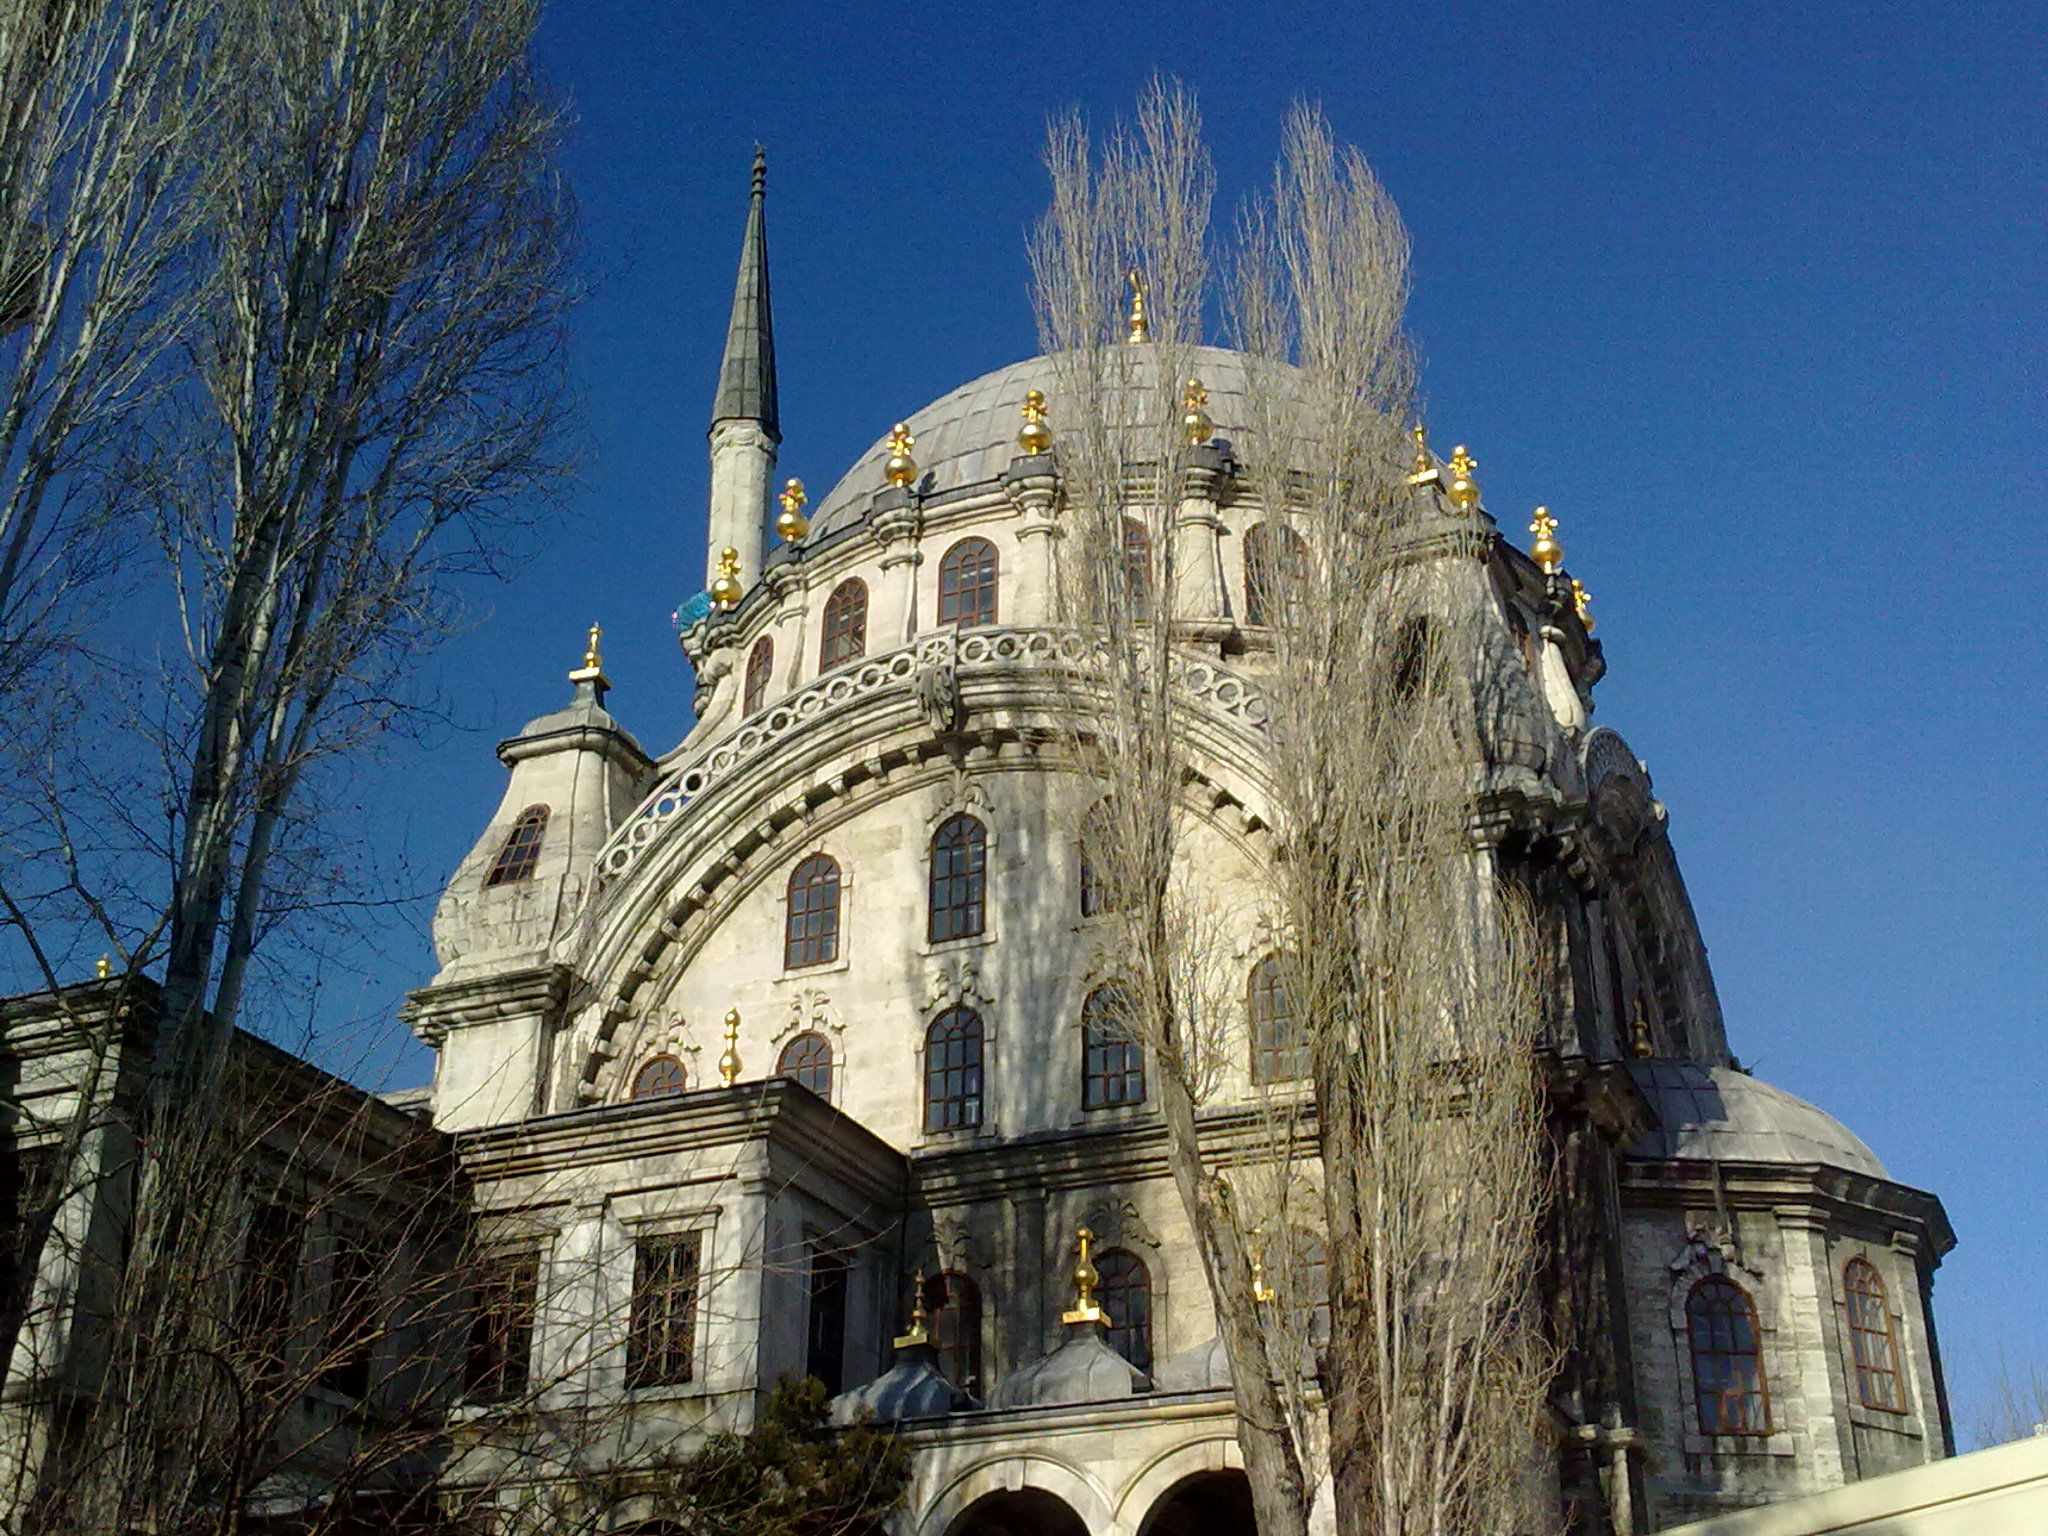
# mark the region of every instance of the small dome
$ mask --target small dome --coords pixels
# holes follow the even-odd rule
[[[1162,1392],[1188,1392],[1227,1388],[1234,1383],[1227,1352],[1218,1335],[1209,1340],[1183,1351],[1160,1364],[1154,1373],[1154,1385]]]
[[[1068,1338],[1056,1350],[1002,1380],[990,1398],[992,1408],[1011,1408],[1096,1402],[1128,1397],[1150,1388],[1149,1378],[1108,1347],[1097,1326],[1073,1324],[1067,1326]]]
[[[839,1426],[857,1422],[864,1410],[878,1423],[896,1423],[904,1420],[938,1416],[973,1407],[972,1399],[946,1379],[939,1371],[931,1345],[898,1346],[896,1362],[888,1372],[859,1388],[841,1394],[830,1401],[830,1421]]]
[[[1048,420],[1056,450],[1061,428],[1060,378],[1055,358],[1040,355],[993,371],[962,386],[907,418],[920,478],[930,473],[938,490],[996,480],[1019,454],[1016,436],[1023,422],[1020,412],[1027,391],[1039,388],[1047,397]],[[1244,354],[1228,349],[1201,346],[1190,355],[1186,371],[1200,379],[1210,394],[1207,408],[1218,434],[1227,437],[1247,426],[1242,404],[1248,389]],[[813,520],[814,539],[860,522],[872,497],[887,485],[883,470],[891,451],[885,435],[846,473],[821,503]]]
[[[1874,1153],[1839,1121],[1798,1097],[1733,1069],[1675,1060],[1630,1061],[1630,1072],[1658,1115],[1660,1125],[1630,1148],[1630,1155],[1643,1158],[1823,1164],[1883,1179],[1891,1178]]]

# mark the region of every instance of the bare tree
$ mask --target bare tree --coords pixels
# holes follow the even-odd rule
[[[1032,251],[1043,341],[1058,370],[1057,447],[1065,514],[1061,593],[1088,646],[1073,681],[1076,765],[1101,791],[1079,834],[1115,920],[1102,929],[1127,1028],[1156,1064],[1174,1179],[1195,1231],[1238,1401],[1241,1443],[1259,1525],[1268,1534],[1305,1531],[1326,1458],[1343,1531],[1527,1530],[1539,1520],[1527,1498],[1545,1362],[1530,1306],[1543,1182],[1533,1034],[1540,1015],[1523,914],[1475,838],[1475,799],[1488,713],[1483,535],[1422,525],[1403,454],[1414,368],[1403,330],[1408,248],[1396,211],[1360,156],[1339,150],[1315,111],[1291,117],[1272,193],[1242,223],[1230,307],[1243,349],[1245,425],[1231,452],[1237,503],[1264,518],[1270,547],[1246,553],[1270,599],[1249,658],[1268,694],[1258,769],[1276,844],[1263,903],[1285,936],[1284,986],[1307,1029],[1310,1096],[1281,1079],[1223,1113],[1224,1052],[1244,1045],[1222,934],[1249,919],[1190,856],[1206,806],[1192,792],[1214,752],[1180,683],[1216,624],[1188,616],[1182,595],[1216,578],[1195,565],[1187,533],[1226,467],[1205,411],[1194,349],[1211,289],[1207,218],[1211,179],[1192,102],[1178,88],[1155,86],[1097,159],[1076,120],[1055,124],[1048,151],[1053,204]],[[1321,1291],[1320,1228],[1328,1240],[1328,1333],[1314,1323]],[[1125,330],[1125,284],[1143,307]]]

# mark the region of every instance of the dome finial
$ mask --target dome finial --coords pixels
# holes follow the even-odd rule
[[[1126,338],[1127,343],[1142,343],[1149,340],[1149,325],[1147,315],[1147,289],[1142,271],[1133,265],[1126,274],[1132,297],[1128,317],[1128,330]]]
[[[1564,551],[1554,536],[1559,523],[1544,505],[1535,509],[1529,529],[1534,538],[1529,552],[1532,559],[1546,575],[1555,574],[1562,564]]]
[[[734,1086],[743,1067],[738,1051],[738,1037],[741,1019],[737,1009],[731,1009],[725,1017],[725,1049],[718,1062],[721,1085],[727,1087]]]
[[[1575,577],[1571,579],[1571,596],[1575,612],[1584,630],[1589,634],[1596,628],[1596,622],[1592,613],[1590,594],[1581,580]]]
[[[710,593],[713,602],[720,610],[728,611],[737,606],[744,594],[739,572],[739,556],[736,548],[728,547],[721,552],[716,576],[711,584]]]
[[[1268,1304],[1277,1299],[1277,1293],[1266,1283],[1265,1264],[1265,1249],[1263,1228],[1255,1228],[1252,1233],[1253,1245],[1250,1255],[1251,1283],[1252,1296],[1255,1303]]]
[[[1077,1262],[1072,1274],[1076,1289],[1075,1305],[1061,1316],[1063,1324],[1096,1323],[1104,1320],[1104,1313],[1094,1297],[1094,1288],[1099,1279],[1099,1273],[1091,1260],[1090,1249],[1095,1235],[1090,1228],[1084,1226],[1078,1229],[1076,1236]]]
[[[1198,378],[1188,378],[1182,396],[1183,412],[1181,424],[1186,440],[1190,446],[1200,446],[1209,442],[1214,432],[1214,423],[1206,409],[1209,398],[1208,391]]]
[[[591,691],[591,695],[601,706],[610,686],[603,671],[600,647],[603,632],[599,624],[593,622],[588,631],[586,648],[581,666],[567,674],[569,681],[578,685],[578,698],[584,697],[583,689],[587,686]]]
[[[1032,389],[1027,392],[1021,408],[1024,424],[1018,433],[1017,442],[1020,452],[1027,456],[1038,456],[1050,452],[1053,444],[1052,432],[1045,422],[1047,411],[1046,398],[1041,390]]]
[[[1416,448],[1407,484],[1418,486],[1440,482],[1440,475],[1433,456],[1428,449],[1425,425],[1418,419],[1410,432]]]
[[[1455,447],[1449,466],[1452,478],[1447,488],[1448,497],[1460,511],[1470,511],[1479,504],[1480,490],[1472,475],[1478,464],[1463,444]]]
[[[804,514],[803,509],[807,501],[807,494],[802,479],[791,477],[778,497],[781,508],[775,523],[777,535],[787,543],[794,543],[806,537],[810,526],[808,518]]]
[[[892,1342],[895,1349],[902,1349],[927,1344],[929,1340],[923,1294],[923,1276],[914,1276],[913,1301],[908,1328],[904,1333],[895,1337]]]
[[[890,455],[885,467],[885,477],[891,486],[901,489],[913,484],[918,474],[918,466],[910,453],[916,442],[905,423],[899,422],[893,428],[888,439]]]

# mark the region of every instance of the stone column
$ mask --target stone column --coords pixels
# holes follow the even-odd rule
[[[1229,628],[1228,610],[1222,577],[1220,547],[1223,525],[1218,514],[1219,502],[1227,492],[1230,476],[1221,450],[1211,444],[1192,449],[1183,476],[1181,494],[1174,520],[1172,615],[1178,629],[1200,638]]]
[[[910,491],[890,488],[876,495],[870,527],[873,536],[882,549],[882,592],[870,618],[877,651],[897,648],[914,638],[917,626],[916,599],[916,574],[922,558],[918,545],[922,515]]]
[[[1021,517],[1017,538],[1025,556],[1012,612],[1017,623],[1050,625],[1056,622],[1059,604],[1054,546],[1063,533],[1057,519],[1059,481],[1051,453],[1014,457],[1004,477],[1005,489]]]
[[[775,650],[772,693],[779,698],[799,686],[807,632],[807,574],[798,559],[787,559],[771,565],[764,573],[763,580],[773,596],[776,608],[773,624]]]

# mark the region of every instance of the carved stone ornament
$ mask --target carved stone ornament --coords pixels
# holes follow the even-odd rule
[[[1081,1223],[1096,1235],[1101,1250],[1122,1249],[1131,1250],[1142,1246],[1156,1250],[1161,1247],[1161,1238],[1145,1221],[1133,1201],[1105,1195],[1088,1209]]]
[[[955,956],[933,967],[927,978],[924,1009],[928,1015],[950,1007],[971,1007],[984,1010],[994,1001],[985,986],[978,964],[969,957]]]
[[[789,1039],[804,1033],[818,1033],[837,1038],[843,1035],[845,1025],[826,993],[815,988],[800,988],[790,998],[786,1015],[771,1039],[771,1043],[779,1046]]]
[[[956,667],[950,658],[932,657],[920,663],[913,678],[914,695],[930,727],[935,733],[955,733],[964,721],[964,709],[960,693]]]

